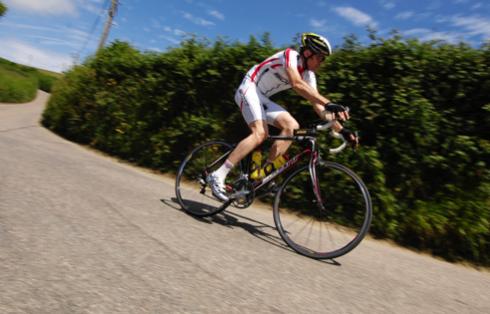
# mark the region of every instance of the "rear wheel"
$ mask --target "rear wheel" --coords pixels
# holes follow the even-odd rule
[[[184,160],[181,165],[177,174],[175,187],[177,200],[184,210],[189,214],[200,217],[211,216],[225,209],[231,202],[222,202],[212,195],[212,191],[206,180],[207,176],[222,165],[233,148],[230,144],[219,141],[212,141],[203,144],[194,149]],[[227,178],[227,182],[232,181],[237,177],[236,173],[239,169],[231,171]]]
[[[369,193],[365,185],[357,175],[346,167],[337,163],[321,161],[316,165],[316,182],[313,182],[308,166],[303,167],[297,170],[286,179],[277,194],[274,203],[274,220],[279,233],[285,242],[293,249],[303,255],[317,259],[330,259],[346,254],[357,246],[368,232],[372,217],[372,207]],[[317,186],[321,196],[319,201],[314,191]]]

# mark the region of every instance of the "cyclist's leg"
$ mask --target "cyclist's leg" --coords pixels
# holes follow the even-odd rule
[[[268,135],[268,128],[265,116],[265,112],[260,104],[260,101],[255,84],[246,77],[237,91],[235,96],[235,100],[242,112],[244,118],[251,130],[251,134],[238,143],[237,147],[232,151],[223,165],[208,177],[208,181],[215,196],[224,201],[227,200],[225,189],[225,180],[227,175],[235,165],[236,165],[248,154],[265,140]]]
[[[236,93],[235,100],[240,109],[245,120],[251,131],[251,134],[242,140],[232,152],[228,158],[231,163],[236,164],[239,162],[248,154],[258,146],[263,143],[268,136],[268,126],[266,120],[266,114],[261,104],[261,100],[255,84],[251,82],[246,78]]]
[[[280,136],[294,136],[294,130],[299,129],[299,125],[295,118],[281,106],[264,97],[263,102],[266,115],[268,123],[280,129]],[[278,140],[274,142],[269,153],[268,162],[272,162],[274,160],[278,157],[284,154],[292,143],[291,141],[284,141]]]
[[[238,143],[236,147],[229,156],[228,159],[231,163],[236,164],[241,161],[244,157],[250,153],[266,139],[268,135],[268,126],[264,120],[258,120],[250,123],[249,127],[251,131],[251,134]]]

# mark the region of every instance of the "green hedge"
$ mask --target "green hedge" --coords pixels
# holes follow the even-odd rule
[[[477,49],[462,44],[426,43],[395,37],[386,40],[375,38],[369,46],[362,46],[353,38],[347,38],[342,46],[326,63],[318,78],[318,87],[336,102],[349,105],[352,109],[351,127],[361,131],[362,148],[356,152],[347,152],[335,158],[351,167],[363,177],[372,193],[375,211],[371,232],[376,236],[393,239],[402,244],[427,250],[451,260],[467,260],[486,265],[490,265],[490,203],[489,143],[490,77],[490,49],[488,45]],[[43,117],[44,125],[70,139],[89,145],[139,164],[166,172],[175,172],[184,155],[198,143],[211,139],[222,139],[236,143],[247,134],[248,130],[233,99],[234,92],[248,68],[279,49],[272,46],[265,34],[260,42],[252,37],[247,44],[220,40],[212,44],[192,39],[165,53],[141,53],[126,43],[116,42],[79,66],[68,72],[55,89]],[[290,91],[276,97],[276,101],[286,106],[302,125],[317,118],[308,103]]]
[[[383,165],[386,182],[384,186],[396,201],[396,210],[392,212],[378,208],[372,230],[376,234],[394,239],[402,243],[420,248],[427,249],[455,261],[462,257],[488,264],[490,260],[490,185],[488,168],[490,148],[488,122],[490,105],[490,46],[475,49],[463,44],[451,45],[440,43],[421,43],[413,40],[405,41],[398,37],[386,40],[378,39],[367,49],[352,41],[346,41],[342,53],[333,56],[324,83],[340,102],[352,105],[356,113],[354,118],[357,128],[363,132],[366,145],[378,152]]]

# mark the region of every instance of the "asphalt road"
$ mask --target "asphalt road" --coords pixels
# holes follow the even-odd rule
[[[0,313],[423,313],[490,313],[490,272],[449,263],[383,242],[367,239],[351,253],[334,261],[317,261],[300,256],[287,248],[274,230],[271,209],[257,207],[226,212],[208,220],[197,220],[182,212],[174,200],[174,178],[159,175],[127,165],[62,139],[39,125],[39,119],[48,95],[40,92],[35,102],[18,105],[0,104]]]

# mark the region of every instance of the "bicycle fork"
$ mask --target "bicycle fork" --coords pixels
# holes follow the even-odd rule
[[[318,151],[314,150],[313,151],[311,160],[309,164],[309,170],[313,189],[316,200],[317,206],[321,211],[326,210],[321,194],[320,187],[320,182],[319,182],[317,173],[316,168],[317,163],[319,163],[319,156]]]

